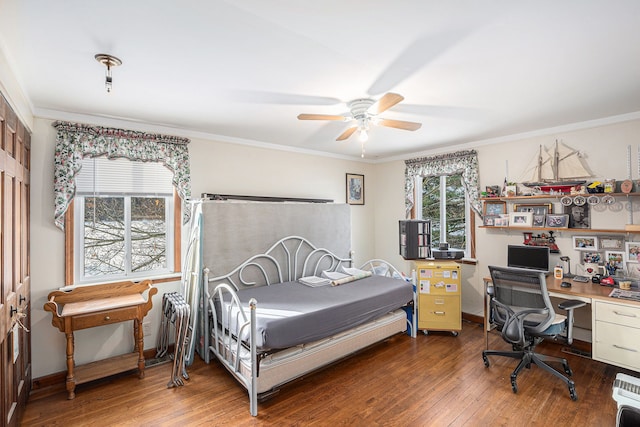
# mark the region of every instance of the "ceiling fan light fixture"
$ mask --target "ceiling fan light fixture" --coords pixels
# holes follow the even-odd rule
[[[355,122],[352,126],[342,132],[336,139],[336,141],[344,141],[356,133],[362,149],[361,156],[364,157],[365,148],[365,144],[368,140],[368,132],[371,125],[414,131],[421,127],[421,123],[390,119],[386,119],[376,116],[391,108],[403,100],[404,96],[389,91],[377,100],[366,98],[359,98],[347,103],[349,109],[349,113],[341,115],[313,114],[298,114],[298,120],[330,120],[350,122]]]
[[[366,128],[360,128],[359,130],[358,139],[360,142],[364,142],[368,141],[368,133]]]
[[[122,61],[118,58],[114,56],[107,54],[96,54],[95,59],[106,67],[105,83],[105,87],[108,93],[112,92],[113,80],[111,70],[114,67],[122,65]]]

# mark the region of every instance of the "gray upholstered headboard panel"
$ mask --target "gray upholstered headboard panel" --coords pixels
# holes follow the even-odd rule
[[[351,229],[350,206],[345,204],[246,202],[212,201],[201,201],[202,206],[203,218],[203,266],[210,269],[212,277],[226,274],[252,255],[263,253],[281,238],[293,235],[304,237],[317,247],[327,248],[340,257],[348,258],[351,247]]]

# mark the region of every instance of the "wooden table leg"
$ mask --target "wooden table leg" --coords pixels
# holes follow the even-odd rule
[[[73,332],[69,332],[65,334],[66,336],[66,340],[67,344],[66,349],[67,374],[66,381],[66,388],[68,392],[68,399],[70,400],[75,398],[75,387],[74,364],[75,366],[74,357],[74,336]]]
[[[144,378],[145,374],[144,372],[145,368],[144,347],[144,342],[143,344],[144,336],[144,331],[141,324],[142,323],[142,319],[134,319],[134,328],[135,348],[138,352],[138,364],[139,378]]]

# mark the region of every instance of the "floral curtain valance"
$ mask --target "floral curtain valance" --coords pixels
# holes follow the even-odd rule
[[[184,204],[190,196],[190,172],[188,146],[189,139],[185,138],[120,129],[57,121],[52,124],[57,131],[54,172],[55,214],[55,225],[64,230],[64,215],[75,194],[75,177],[81,168],[81,160],[85,157],[105,156],[109,158],[126,158],[133,161],[160,162],[173,172],[173,184]],[[190,210],[183,207],[184,221],[188,221]]]
[[[417,176],[423,177],[449,175],[461,173],[464,187],[472,209],[481,215],[482,209],[479,199],[478,174],[479,169],[478,167],[477,154],[475,150],[467,150],[458,152],[428,157],[418,158],[405,161],[406,166],[405,173],[405,191],[406,217],[410,218],[410,213],[414,205],[414,188]]]

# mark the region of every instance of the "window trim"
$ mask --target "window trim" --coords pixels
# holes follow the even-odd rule
[[[75,207],[75,199],[70,202],[65,214],[65,286],[77,285],[84,286],[98,284],[97,282],[85,283],[75,283],[75,235],[74,231],[75,227],[74,215]],[[181,225],[182,211],[182,201],[178,194],[174,188],[173,197],[174,206],[173,219],[173,272],[161,276],[150,277],[154,283],[159,283],[173,281],[181,276],[181,235],[182,229]]]

